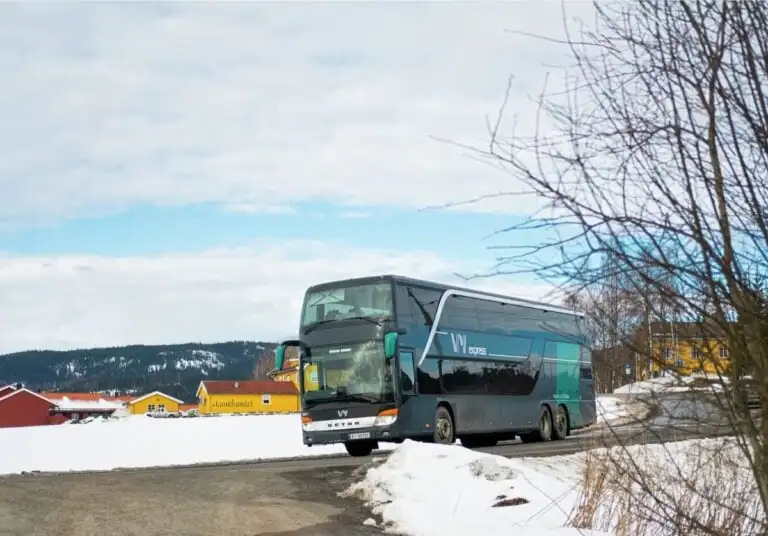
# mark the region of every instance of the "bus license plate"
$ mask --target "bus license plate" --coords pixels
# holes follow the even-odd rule
[[[350,440],[369,439],[371,436],[370,432],[362,432],[360,433],[351,433],[347,436]]]

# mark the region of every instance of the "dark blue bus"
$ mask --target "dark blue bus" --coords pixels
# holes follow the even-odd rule
[[[487,446],[519,436],[525,442],[563,439],[576,429],[595,423],[596,411],[591,359],[581,314],[558,306],[393,275],[386,275],[322,283],[307,289],[304,299],[298,339],[283,342],[277,349],[277,367],[281,369],[286,346],[298,346],[303,437],[305,445],[344,443],[350,456],[366,456],[382,442],[399,442],[408,438],[451,444],[458,438],[468,448]]]

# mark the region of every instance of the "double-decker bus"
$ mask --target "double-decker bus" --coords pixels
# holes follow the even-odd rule
[[[276,368],[282,369],[286,347],[299,346],[299,387],[301,399],[303,441],[307,446],[342,442],[351,456],[366,456],[379,447],[379,442],[400,442],[407,438],[450,444],[458,439],[469,448],[489,446],[518,436],[525,442],[565,439],[571,431],[595,423],[596,409],[590,352],[580,313],[549,304],[392,275],[383,275],[322,283],[308,288],[304,297],[298,339],[283,341],[276,351]]]

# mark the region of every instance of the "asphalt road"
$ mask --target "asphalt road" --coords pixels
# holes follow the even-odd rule
[[[236,463],[187,467],[126,470],[98,473],[40,474],[0,477],[0,535],[5,536],[265,536],[270,535],[323,536],[380,534],[379,529],[361,524],[370,515],[361,503],[340,500],[336,494],[355,480],[377,456],[370,458],[345,457],[252,463]],[[508,443],[479,450],[510,457],[561,455],[620,442],[627,444],[673,440],[726,433],[727,429],[692,426],[657,430],[638,424],[601,432],[597,430],[573,436],[566,440],[539,444]]]

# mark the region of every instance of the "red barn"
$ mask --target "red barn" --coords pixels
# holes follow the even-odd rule
[[[51,410],[55,408],[55,404],[42,396],[25,388],[21,388],[10,391],[5,391],[0,396],[0,428],[45,425],[62,423],[61,417],[51,417]]]

